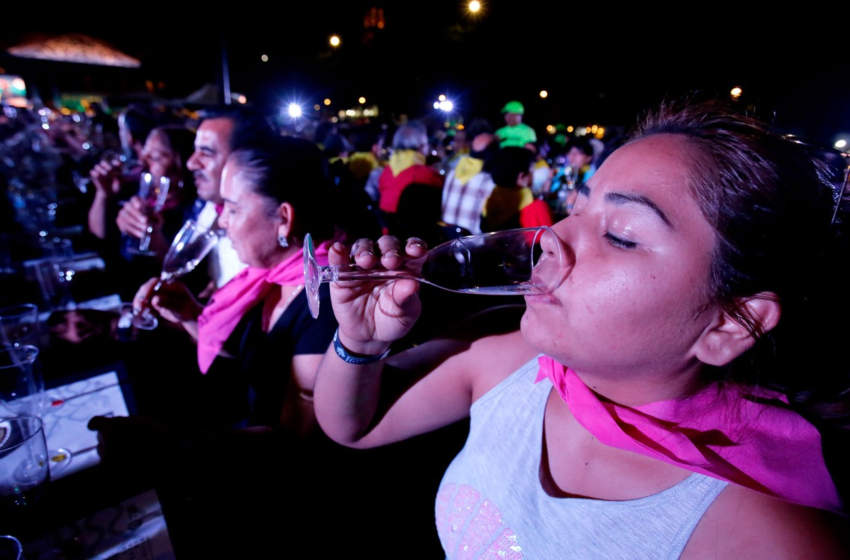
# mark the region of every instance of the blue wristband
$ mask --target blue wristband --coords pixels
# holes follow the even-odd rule
[[[334,350],[341,359],[347,363],[358,365],[363,365],[373,363],[381,360],[385,358],[389,355],[391,348],[388,348],[384,353],[377,355],[354,356],[343,346],[339,339],[339,327],[335,332],[333,339]]]

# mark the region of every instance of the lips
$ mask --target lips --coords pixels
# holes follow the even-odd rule
[[[525,295],[524,297],[527,304],[531,304],[552,305],[561,303],[554,295],[550,294],[534,294],[532,295]]]

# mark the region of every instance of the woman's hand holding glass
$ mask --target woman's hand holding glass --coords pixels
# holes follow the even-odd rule
[[[384,279],[331,282],[331,297],[335,315],[339,324],[343,345],[353,352],[366,355],[380,354],[387,349],[388,344],[405,336],[410,330],[420,315],[421,303],[418,296],[420,282],[407,278],[401,278],[388,281]],[[378,267],[395,270],[425,256],[428,250],[424,242],[414,237],[403,243],[396,237],[383,236],[377,241],[362,239],[355,242],[350,249],[337,242],[331,247],[328,257],[330,265],[348,265],[353,263],[366,270]]]
[[[161,282],[161,278],[155,277],[142,284],[133,299],[133,307],[136,312],[142,312],[148,304],[164,319],[172,323],[181,324],[196,321],[203,310],[203,306],[197,301],[186,286],[180,281]]]
[[[116,223],[120,231],[125,234],[141,240],[145,235],[151,235],[151,246],[155,246],[160,247],[166,244],[164,240],[160,242],[157,238],[162,238],[162,216],[159,212],[151,213],[148,211],[144,202],[139,196],[133,196],[120,209],[116,219]]]
[[[124,176],[124,164],[116,154],[107,154],[103,159],[94,165],[89,174],[90,179],[95,188],[96,192],[108,197],[118,193],[121,185],[121,180]]]

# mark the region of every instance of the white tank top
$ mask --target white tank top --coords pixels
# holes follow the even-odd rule
[[[538,365],[535,357],[473,404],[471,411],[470,433],[464,447],[447,469],[441,482],[436,502],[437,531],[447,558],[454,560],[481,558],[528,559],[678,559],[700,517],[728,483],[695,473],[680,483],[655,495],[635,500],[615,501],[552,497],[543,490],[538,475],[542,450],[544,413],[552,385],[548,378],[534,384]]]

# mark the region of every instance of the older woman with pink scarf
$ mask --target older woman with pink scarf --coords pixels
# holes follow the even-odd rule
[[[304,290],[302,238],[309,232],[316,239],[329,239],[333,233],[333,223],[327,211],[327,183],[322,153],[310,141],[283,136],[272,144],[236,151],[229,156],[222,173],[222,193],[224,208],[219,221],[242,262],[249,266],[213,294],[205,307],[196,301],[179,282],[165,284],[152,299],[152,306],[162,317],[183,327],[197,340],[198,365],[203,375],[217,367],[233,367],[234,361],[250,385],[252,396],[250,425],[284,425],[296,432],[308,432],[313,426],[311,398],[315,372],[322,355],[331,341],[336,324],[332,314],[324,319],[314,320],[310,315]],[[316,244],[317,258],[326,260],[327,246],[327,242]],[[152,283],[148,282],[138,291],[141,297],[150,290]],[[321,293],[330,306],[326,287]]]
[[[290,511],[305,512],[304,505],[319,499],[313,480],[320,465],[330,462],[326,454],[341,448],[324,437],[315,420],[311,394],[318,365],[338,326],[333,313],[322,313],[318,320],[311,317],[304,289],[302,240],[310,232],[321,264],[327,264],[327,244],[335,231],[334,222],[328,210],[328,179],[324,158],[317,146],[307,140],[290,137],[276,137],[270,142],[230,153],[221,175],[224,207],[219,221],[246,268],[214,293],[205,307],[198,303],[178,281],[164,285],[150,301],[161,317],[187,330],[197,341],[197,362],[206,382],[218,372],[237,373],[248,387],[247,394],[236,390],[224,396],[225,401],[207,403],[212,409],[248,402],[248,421],[225,430],[187,419],[192,424],[163,427],[141,417],[93,418],[88,427],[100,432],[102,457],[126,458],[125,468],[159,459],[152,468],[180,476],[181,515],[198,528],[198,534],[189,538],[196,548],[213,534],[216,552],[229,556],[255,556],[270,545],[263,539],[275,537],[280,527],[295,528]],[[326,285],[319,291],[323,307],[330,309],[329,290]],[[143,298],[152,289],[153,281],[141,287],[136,299]],[[173,390],[166,383],[163,392]]]

